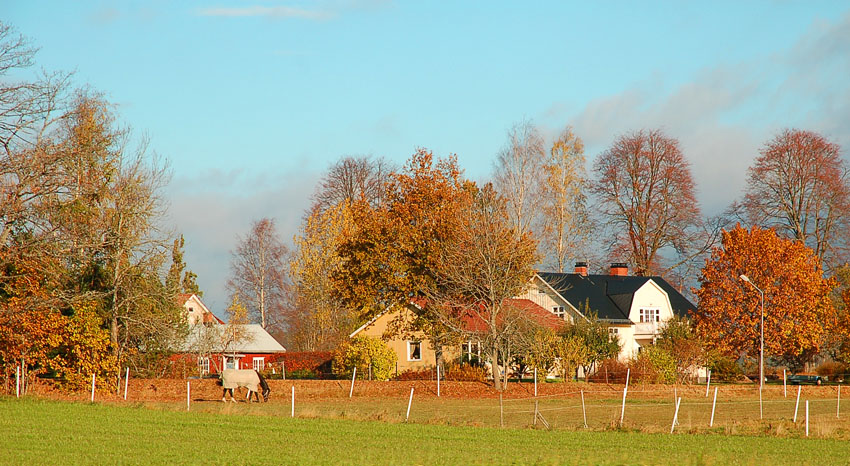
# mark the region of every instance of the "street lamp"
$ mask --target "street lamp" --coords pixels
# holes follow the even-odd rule
[[[760,293],[761,311],[760,334],[761,332],[760,343],[760,357],[759,368],[760,390],[763,389],[764,379],[764,292],[757,286],[745,275],[741,274],[739,278],[750,284]]]

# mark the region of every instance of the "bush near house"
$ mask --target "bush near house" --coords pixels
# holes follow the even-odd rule
[[[848,366],[843,363],[835,361],[828,361],[819,365],[815,370],[816,374],[827,379],[831,382],[838,381],[838,379],[843,379],[845,374],[848,372]]]
[[[668,351],[656,345],[651,345],[643,348],[642,352],[634,359],[630,361],[629,366],[631,370],[631,378],[636,382],[670,384],[677,382],[677,367],[675,357]]]
[[[610,358],[603,361],[598,365],[598,369],[589,376],[587,380],[592,382],[613,383],[621,384],[625,382],[627,374],[628,366],[615,358]]]
[[[382,340],[365,336],[357,336],[339,348],[335,353],[333,361],[333,373],[338,376],[346,378],[351,376],[355,367],[359,378],[368,378],[370,373],[373,380],[388,380],[394,375],[397,359],[397,355]]]
[[[713,381],[722,382],[735,382],[740,380],[743,376],[743,371],[736,361],[728,357],[722,356],[718,356],[708,363],[708,367],[711,371],[711,376]]]

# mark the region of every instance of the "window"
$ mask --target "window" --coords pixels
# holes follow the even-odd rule
[[[408,351],[408,361],[421,361],[421,342],[407,341]]]
[[[463,346],[463,355],[462,362],[468,363],[474,365],[478,364],[480,361],[480,357],[481,347],[480,342],[476,341],[474,342],[470,340],[466,342]]]
[[[639,314],[640,322],[643,323],[660,322],[660,309],[640,309]]]
[[[253,369],[256,371],[263,371],[264,369],[264,358],[262,357],[254,357],[253,360]]]
[[[198,365],[199,371],[201,376],[209,374],[210,366],[210,361],[208,357],[199,357],[198,360]]]
[[[544,294],[546,293],[544,289],[540,288],[538,288],[538,294]]]
[[[563,318],[565,315],[565,308],[562,306],[557,306],[553,307],[553,313],[557,316]]]
[[[618,328],[614,327],[609,327],[608,330],[609,333],[612,334],[618,334]]]
[[[238,361],[235,357],[231,356],[225,356],[224,367],[224,369],[238,369]]]

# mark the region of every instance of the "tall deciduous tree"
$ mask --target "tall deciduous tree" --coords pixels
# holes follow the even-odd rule
[[[382,202],[385,192],[385,184],[392,169],[391,165],[382,157],[375,158],[368,156],[355,157],[346,156],[331,165],[327,172],[320,182],[312,198],[313,202],[312,211],[322,211],[342,203],[364,202],[371,207],[376,207]]]
[[[530,233],[517,233],[504,202],[488,184],[469,198],[453,235],[447,239],[437,255],[438,261],[434,270],[436,286],[430,288],[427,295],[431,304],[431,317],[456,334],[480,341],[493,369],[495,388],[502,390],[506,381],[508,364],[511,360],[511,350],[518,338],[520,329],[534,328],[523,324],[530,320],[528,313],[511,304],[510,298],[521,293],[533,273],[533,265],[537,262],[536,245]],[[500,366],[506,367],[503,379],[497,371]]]
[[[538,128],[529,120],[523,120],[512,127],[508,132],[508,141],[498,154],[493,178],[495,188],[505,199],[507,213],[517,234],[522,234],[530,230],[539,216],[538,204],[540,197],[540,179],[543,175],[542,168],[546,154],[544,140]]]
[[[203,293],[197,284],[197,275],[190,270],[186,270],[186,264],[183,258],[183,251],[185,243],[183,235],[181,235],[174,240],[171,253],[172,261],[165,279],[165,285],[167,290],[173,294],[184,293],[191,293],[202,297]]]
[[[847,164],[840,156],[841,148],[818,133],[793,129],[786,129],[764,145],[749,172],[747,192],[742,205],[747,220],[752,224],[775,229],[784,236],[798,240],[810,247],[827,268],[838,265],[847,259],[850,236],[850,181]]]
[[[568,126],[553,143],[548,156],[542,166],[545,177],[541,188],[542,226],[541,245],[545,251],[544,256],[550,259],[558,272],[563,272],[569,258],[576,258],[583,243],[590,233],[591,224],[587,209],[585,191],[589,187],[585,169],[584,144]]]
[[[622,248],[629,261],[633,263],[636,275],[651,275],[659,272],[662,261],[660,255],[663,248],[671,247],[685,256],[699,240],[700,211],[694,193],[694,185],[689,166],[680,149],[678,141],[667,136],[660,130],[642,130],[620,137],[596,159],[593,170],[595,175],[593,191],[597,195],[602,214],[616,235],[615,244]]]
[[[753,227],[751,231],[738,226],[722,235],[722,247],[715,248],[700,277],[701,287],[696,293],[699,301],[693,317],[696,330],[708,346],[728,356],[737,357],[744,353],[751,356],[759,356],[761,311],[759,292],[741,279],[740,275],[745,275],[764,292],[764,338],[765,356],[782,360],[797,369],[819,352],[825,335],[835,324],[836,312],[830,300],[832,281],[824,278],[819,261],[811,249],[799,242],[780,238],[773,230]]]
[[[252,223],[251,231],[245,236],[240,238],[236,248],[232,253],[231,264],[231,276],[228,282],[228,287],[233,294],[238,294],[246,301],[249,311],[257,317],[263,328],[267,327],[272,321],[280,316],[284,305],[287,278],[285,266],[288,254],[288,250],[279,237],[274,221],[268,218],[264,218]]]
[[[338,252],[339,245],[354,233],[354,223],[352,208],[346,201],[321,211],[316,210],[306,219],[299,234],[295,238],[295,251],[289,264],[294,288],[294,301],[287,311],[286,316],[287,339],[292,347],[302,351],[317,351],[337,348],[344,335],[352,330],[356,321],[339,302],[335,297],[333,277],[343,268],[343,261]]]

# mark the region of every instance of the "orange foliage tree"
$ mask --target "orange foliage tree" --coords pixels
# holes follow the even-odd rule
[[[774,358],[796,370],[820,351],[825,337],[835,324],[836,311],[830,299],[833,281],[824,278],[820,263],[812,250],[799,242],[779,238],[773,230],[754,227],[750,231],[738,225],[733,230],[722,232],[722,247],[714,249],[700,276],[701,289],[696,290],[698,309],[693,316],[697,332],[709,347],[729,356],[736,357],[743,354],[758,356],[760,343],[760,295],[754,288],[739,277],[743,274],[764,291],[764,336],[765,356]]]

